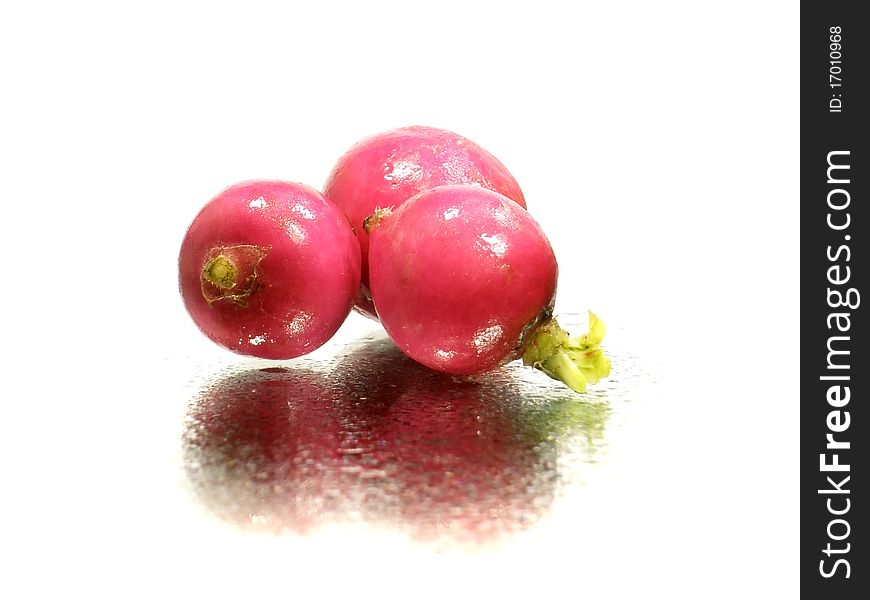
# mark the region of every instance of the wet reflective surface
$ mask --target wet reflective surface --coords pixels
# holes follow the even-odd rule
[[[8,466],[27,468],[25,483],[9,490],[16,503],[8,512],[6,536],[27,541],[15,551],[34,558],[22,581],[81,587],[99,585],[113,594],[144,585],[149,597],[160,596],[170,581],[176,596],[198,598],[297,595],[308,598],[565,597],[632,598],[676,592],[672,597],[716,597],[705,592],[747,537],[747,515],[759,508],[757,490],[765,493],[765,520],[792,526],[766,499],[784,475],[766,470],[749,473],[744,466],[775,449],[751,443],[753,418],[773,401],[749,403],[711,374],[709,352],[669,353],[647,346],[633,329],[614,327],[604,340],[614,365],[612,376],[580,396],[540,372],[515,364],[474,379],[452,379],[422,368],[398,353],[374,323],[354,314],[333,341],[302,359],[280,362],[244,360],[202,340],[202,350],[185,356],[183,347],[160,362],[134,362],[129,370],[85,370],[107,392],[99,397],[59,393],[50,416],[41,401],[10,403],[33,410],[7,420]],[[571,332],[582,331],[586,318],[560,314],[561,323]],[[768,564],[760,560],[748,566],[757,580],[768,577]],[[62,569],[47,580],[41,566],[48,560]],[[769,541],[775,534],[755,527],[751,529]]]
[[[401,354],[389,340],[376,334],[355,341],[333,357],[290,366],[237,369],[218,375],[197,392],[190,405],[182,438],[184,470],[197,497],[211,513],[242,528],[303,535],[329,523],[363,522],[398,531],[420,541],[437,540],[470,544],[496,541],[533,525],[546,515],[564,488],[581,481],[605,447],[611,414],[625,399],[613,393],[614,380],[581,396],[535,371],[517,364],[474,378],[453,378],[422,367]]]

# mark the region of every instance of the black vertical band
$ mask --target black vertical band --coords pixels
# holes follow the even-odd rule
[[[870,21],[858,17],[859,3],[817,1],[801,5],[801,340],[801,587],[807,598],[868,598],[870,567],[867,550],[866,518],[870,496],[857,490],[870,487],[866,456],[870,440],[867,405],[870,400],[870,359],[866,352],[870,335],[867,328],[869,305],[867,245],[870,237],[868,129],[866,125],[870,102],[865,89],[870,70],[867,54]]]

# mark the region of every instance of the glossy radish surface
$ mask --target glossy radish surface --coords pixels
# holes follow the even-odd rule
[[[186,308],[196,324],[213,341],[237,353],[271,359],[288,359],[311,352],[329,339],[343,322],[350,310],[359,286],[360,262],[359,246],[344,214],[315,190],[302,184],[279,181],[252,181],[231,186],[212,199],[197,215],[184,237],[179,258],[179,286]]]
[[[368,274],[368,236],[362,229],[362,221],[378,208],[397,207],[417,193],[438,186],[452,184],[470,184],[496,191],[525,208],[523,192],[512,175],[498,159],[477,144],[455,133],[435,128],[417,126],[397,129],[372,136],[359,142],[338,160],[324,188],[324,195],[344,210],[356,230],[362,253],[362,286],[355,307],[362,313],[372,317],[376,315],[371,299]]]
[[[580,391],[588,380],[596,381],[609,370],[609,362],[597,347],[603,328],[579,345],[562,331],[551,317],[555,299],[558,268],[553,251],[541,228],[523,208],[496,192],[473,186],[442,186],[418,194],[394,211],[380,210],[366,221],[370,234],[370,276],[372,296],[382,324],[397,346],[411,358],[434,369],[453,374],[472,374],[492,369],[522,355],[528,362]]]

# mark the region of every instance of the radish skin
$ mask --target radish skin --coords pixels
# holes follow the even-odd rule
[[[371,299],[368,268],[368,236],[361,228],[363,220],[379,208],[397,208],[409,198],[422,191],[447,184],[466,184],[478,186],[498,192],[522,206],[526,206],[522,191],[513,176],[500,161],[479,145],[453,132],[429,127],[414,126],[388,131],[366,138],[355,145],[338,160],[324,187],[324,195],[345,211],[356,230],[361,250],[362,268],[360,293],[354,307],[363,314],[376,319],[376,311]]]

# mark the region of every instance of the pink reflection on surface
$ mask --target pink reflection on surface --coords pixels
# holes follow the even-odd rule
[[[213,514],[242,526],[275,531],[304,533],[324,522],[360,520],[397,528],[418,539],[445,538],[456,541],[488,541],[528,527],[546,514],[561,485],[560,456],[580,449],[590,460],[602,437],[609,410],[607,404],[591,402],[542,380],[547,387],[539,389],[503,370],[461,381],[424,368],[402,355],[387,339],[364,344],[333,362],[309,368],[274,368],[250,370],[228,375],[205,387],[191,404],[183,442],[185,468],[195,492]]]

